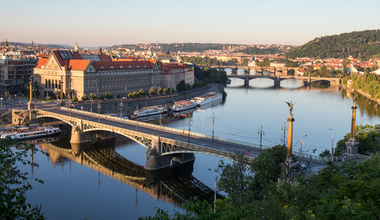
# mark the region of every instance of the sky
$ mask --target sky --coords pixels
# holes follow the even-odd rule
[[[301,45],[317,37],[356,31],[375,29],[380,29],[380,0],[321,0],[317,1],[309,0],[156,0],[133,1],[122,0],[0,0],[0,41],[20,42],[53,43],[73,45],[77,42],[80,47],[112,46],[118,44],[151,43],[184,43],[188,42],[211,43],[270,44],[282,44]]]

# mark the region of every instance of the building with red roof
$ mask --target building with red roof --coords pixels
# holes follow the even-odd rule
[[[62,90],[65,97],[71,97],[75,96],[81,99],[84,95],[95,94],[103,94],[108,91],[115,96],[118,95],[126,96],[128,92],[142,90],[148,91],[150,87],[160,88],[174,88],[183,79],[187,83],[194,84],[194,70],[193,66],[179,63],[169,63],[165,64],[155,60],[129,59],[112,59],[106,55],[80,54],[76,51],[57,50],[52,52],[48,58],[41,58],[34,69],[34,77],[41,85],[44,91],[45,96],[50,92],[56,93]]]

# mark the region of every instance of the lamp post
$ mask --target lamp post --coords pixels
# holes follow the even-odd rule
[[[262,136],[265,135],[265,134],[262,129],[262,124],[261,127],[259,131],[258,132],[259,136],[260,134],[260,153],[262,149]]]
[[[192,120],[191,119],[190,114],[189,114],[186,120],[188,124],[188,143],[190,143],[190,139],[191,125]]]
[[[122,113],[123,105],[122,98],[120,98],[120,108],[121,108],[120,113],[121,121],[122,119]]]
[[[213,113],[213,114],[211,118],[212,122],[212,141],[214,141],[214,123],[216,119],[214,112]]]
[[[99,99],[97,107],[98,109],[98,121],[100,124],[100,115],[101,103]]]
[[[331,127],[331,129],[329,129],[332,133],[332,137],[331,152],[331,158],[333,161],[333,155],[334,151],[333,153],[334,147],[334,131]]]
[[[302,151],[303,142],[303,138],[308,136],[306,135],[305,135],[301,137],[301,144],[300,151],[301,155],[302,153],[303,149]]]
[[[94,100],[92,96],[90,99],[91,103],[90,108],[91,114],[93,112],[92,107],[93,109],[93,104]]]

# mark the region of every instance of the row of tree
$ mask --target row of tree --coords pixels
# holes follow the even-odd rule
[[[215,66],[219,66],[223,65],[223,62],[215,58],[211,58],[206,56],[207,57],[198,57],[196,56],[186,57],[187,56],[181,58],[185,61],[183,62],[193,63],[195,65],[204,65]]]
[[[343,79],[342,82],[344,85],[348,85],[349,80],[351,80],[351,84],[348,86],[353,89],[360,90],[370,95],[371,97],[376,99],[380,99],[380,77],[374,73],[369,73],[361,76],[351,76],[351,75]]]

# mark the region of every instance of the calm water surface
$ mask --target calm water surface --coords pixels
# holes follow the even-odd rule
[[[263,146],[271,146],[282,143],[284,134],[283,127],[289,114],[289,109],[285,102],[291,100],[296,103],[293,113],[295,118],[294,129],[294,149],[299,151],[303,140],[303,151],[310,153],[315,149],[317,155],[325,149],[331,149],[332,134],[329,129],[334,129],[334,144],[350,131],[351,107],[354,101],[359,105],[358,111],[357,124],[380,124],[380,108],[367,100],[357,97],[347,97],[346,92],[335,88],[317,89],[298,88],[300,84],[297,80],[282,81],[282,89],[263,89],[273,84],[272,80],[257,79],[250,82],[250,88],[242,88],[243,81],[235,78],[225,90],[228,96],[224,102],[216,106],[204,109],[199,109],[192,113],[191,130],[211,135],[212,129],[211,113],[215,112],[215,135],[222,137],[258,144],[260,125],[264,130]],[[214,190],[215,174],[214,170],[218,165],[220,158],[207,155],[197,154],[192,173],[185,178],[173,176],[169,177],[158,187],[154,188],[156,179],[151,180],[150,192],[143,183],[114,174],[120,172],[120,168],[115,167],[115,173],[98,168],[90,161],[94,159],[81,159],[75,156],[69,143],[64,142],[68,140],[64,138],[57,143],[50,145],[43,144],[39,146],[50,153],[49,157],[38,152],[33,158],[40,166],[36,168],[24,167],[27,172],[33,171],[33,177],[38,177],[44,180],[45,184],[33,184],[34,188],[28,195],[28,199],[34,204],[42,204],[42,210],[49,219],[135,219],[141,216],[152,215],[156,212],[156,207],[172,212],[180,209],[176,201],[176,195],[182,195],[181,189],[187,186],[204,185],[208,186],[210,190]],[[86,153],[96,158],[107,160],[104,156],[115,149],[116,153],[112,153],[112,158],[122,157],[122,163],[126,163],[125,159],[135,163],[133,170],[137,172],[144,172],[140,169],[145,163],[145,148],[136,143],[118,137],[116,142],[103,143],[107,149]],[[185,118],[171,118],[163,118],[162,122],[168,126],[181,129],[189,129]],[[165,194],[167,189],[175,190],[169,196]]]

